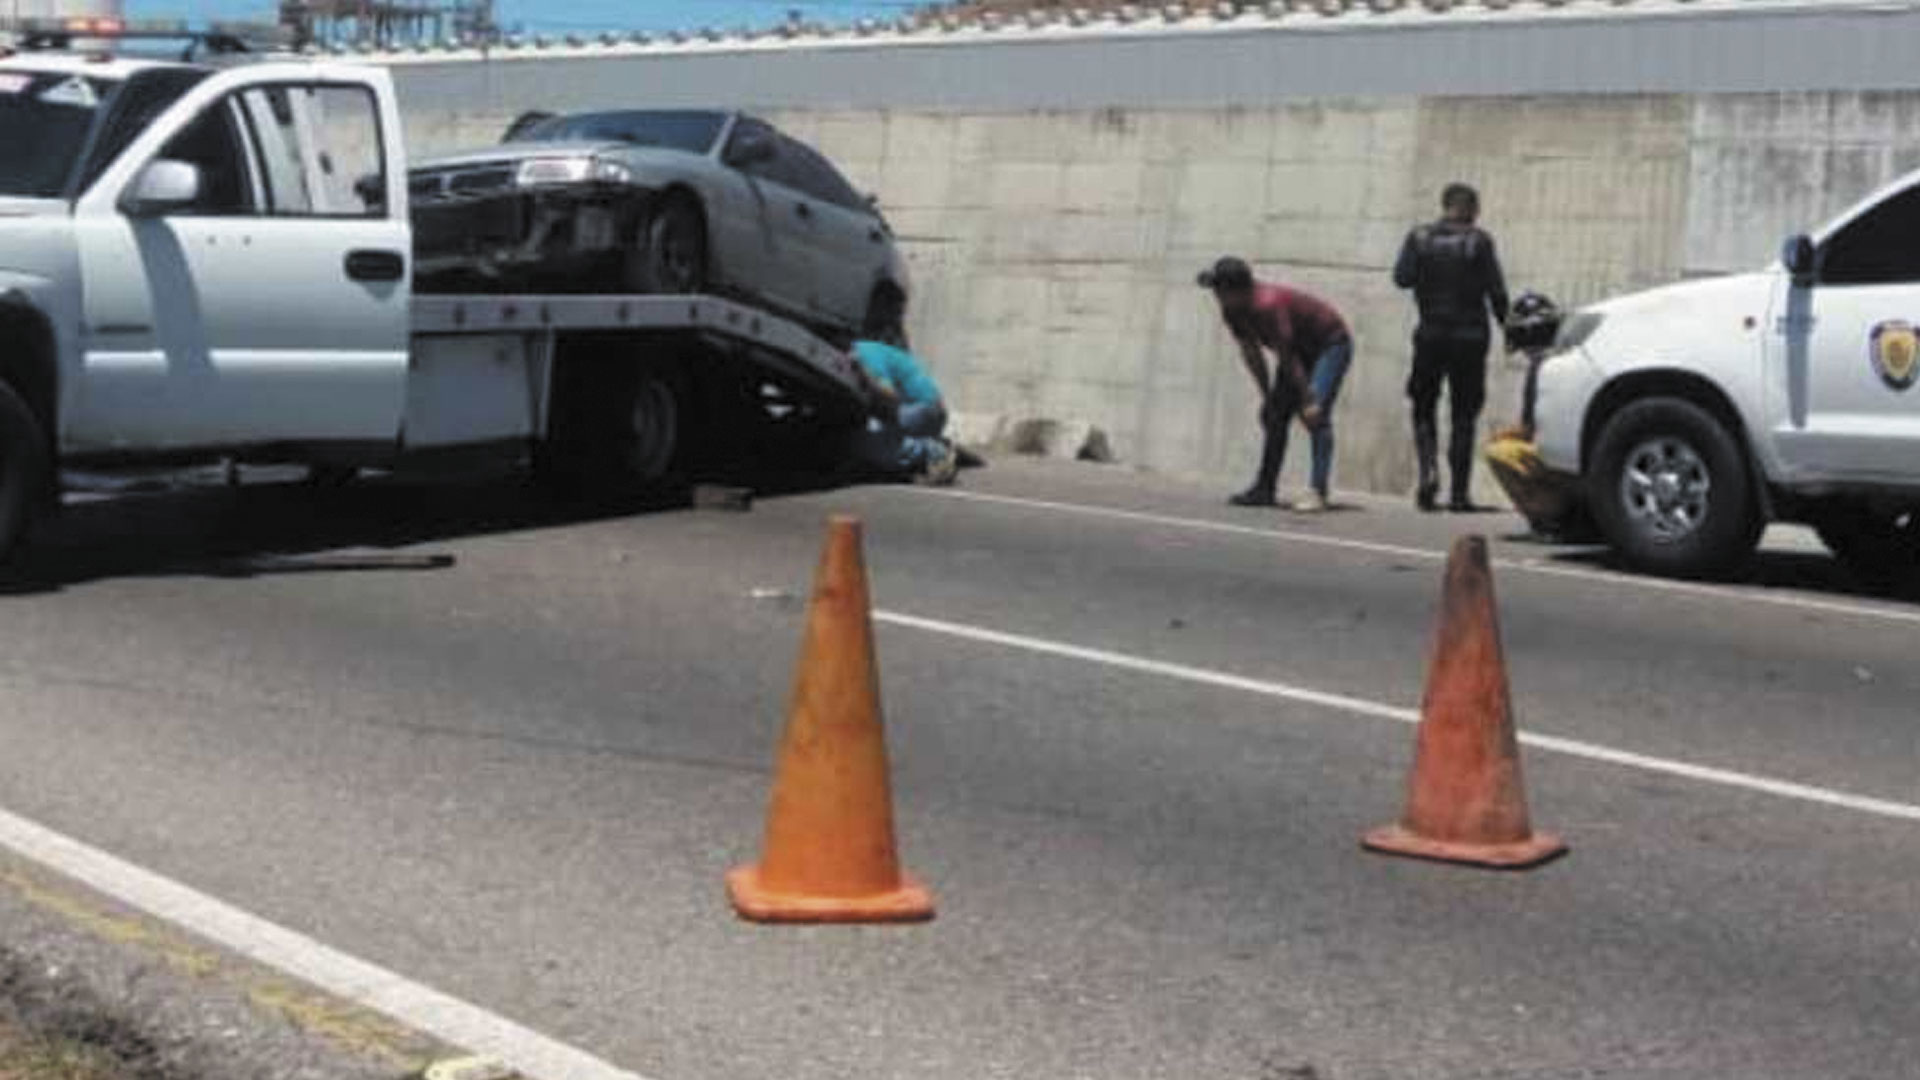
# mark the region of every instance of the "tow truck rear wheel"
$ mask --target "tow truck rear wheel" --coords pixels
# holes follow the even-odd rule
[[[663,489],[674,481],[682,464],[683,422],[687,388],[678,370],[664,365],[646,367],[622,363],[617,356],[575,357],[556,371],[551,431],[534,453],[535,476],[550,490],[569,497],[616,496]]]
[[[28,531],[35,510],[41,503],[50,478],[45,434],[30,408],[11,386],[0,381],[0,562],[11,558],[17,551]]]
[[[1852,572],[1864,582],[1877,587],[1894,585],[1920,578],[1920,506],[1876,507],[1865,502],[1845,501],[1826,507],[1813,519],[1814,528],[1824,545]]]
[[[1656,397],[1629,403],[1605,423],[1593,450],[1588,503],[1599,528],[1612,548],[1637,570],[1682,577],[1704,577],[1722,575],[1743,565],[1757,546],[1764,523],[1757,507],[1751,476],[1739,443],[1719,420],[1700,406],[1678,398]]]
[[[682,389],[676,382],[658,373],[642,372],[623,391],[625,423],[616,436],[620,470],[626,478],[644,485],[658,485],[669,478],[678,459]]]

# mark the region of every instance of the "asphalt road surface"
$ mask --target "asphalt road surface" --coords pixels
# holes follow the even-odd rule
[[[1776,536],[1751,582],[1675,587],[1617,574],[1587,555],[1511,542],[1507,516],[1422,517],[1396,502],[1360,502],[1320,519],[1224,508],[1217,491],[1108,469],[997,462],[949,493],[878,487],[762,499],[750,513],[655,510],[578,520],[552,516],[512,485],[371,486],[323,495],[277,487],[87,504],[54,529],[0,604],[0,807],[656,1080],[915,1078],[1893,1077],[1918,1075],[1920,1032],[1920,604],[1858,595],[1802,537]],[[756,855],[771,765],[825,515],[844,510],[866,521],[903,855],[941,904],[933,924],[890,928],[766,928],[733,918],[721,876]],[[1564,834],[1572,854],[1530,874],[1489,873],[1362,854],[1357,837],[1397,815],[1413,730],[1391,714],[1418,704],[1446,544],[1462,530],[1492,535],[1515,698],[1524,731],[1568,742],[1530,745],[1524,759],[1536,824]]]

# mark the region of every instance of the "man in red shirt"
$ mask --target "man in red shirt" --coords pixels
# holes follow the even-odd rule
[[[1352,359],[1352,338],[1344,319],[1330,304],[1305,292],[1277,284],[1256,281],[1248,264],[1240,258],[1224,257],[1199,276],[1199,285],[1214,292],[1225,321],[1240,347],[1243,361],[1263,401],[1259,419],[1266,432],[1259,469],[1252,487],[1228,499],[1237,506],[1276,506],[1275,490],[1285,455],[1291,419],[1297,414],[1312,436],[1311,492],[1292,504],[1297,512],[1320,512],[1326,510],[1334,445],[1332,421],[1336,398]],[[1270,375],[1264,353],[1272,352],[1275,364]]]

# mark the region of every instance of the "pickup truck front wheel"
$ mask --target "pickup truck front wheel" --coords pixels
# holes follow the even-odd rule
[[[34,511],[49,479],[45,437],[40,425],[22,398],[8,384],[0,383],[0,561],[12,557],[28,530]]]
[[[1596,522],[1609,544],[1634,568],[1659,574],[1694,577],[1724,574],[1744,563],[1756,547],[1763,526],[1742,449],[1720,420],[1695,404],[1675,398],[1650,398],[1627,405],[1607,422],[1596,443],[1589,475],[1589,500]]]
[[[1878,586],[1895,584],[1920,576],[1920,507],[1878,508],[1863,503],[1845,502],[1825,508],[1815,517],[1813,524],[1820,539],[1849,570],[1869,584]]]

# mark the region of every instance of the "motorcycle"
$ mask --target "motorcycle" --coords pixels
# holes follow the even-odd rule
[[[1539,366],[1551,355],[1563,317],[1557,305],[1543,294],[1527,291],[1513,303],[1505,328],[1508,351],[1523,354],[1527,362],[1518,424],[1499,430],[1482,451],[1491,471],[1529,526],[1535,538],[1548,543],[1594,543],[1600,538],[1576,486],[1548,473],[1533,443]]]

